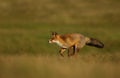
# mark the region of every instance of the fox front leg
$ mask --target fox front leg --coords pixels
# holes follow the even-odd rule
[[[66,49],[65,48],[61,48],[59,52],[62,57],[64,57],[63,53],[64,53]]]

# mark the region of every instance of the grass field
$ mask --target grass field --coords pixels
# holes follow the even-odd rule
[[[0,0],[0,56],[0,78],[56,78],[120,78],[120,22],[120,12],[119,8],[120,0],[98,0],[100,1],[94,0],[51,0]],[[52,31],[56,31],[60,34],[69,33],[80,33],[86,36],[95,38],[101,40],[106,46],[102,49],[86,46],[80,50],[78,57],[74,57],[68,58],[65,52],[66,58],[61,58],[58,53],[59,47],[54,44],[48,44],[48,40],[50,37]]]
[[[80,53],[91,52],[98,52],[102,53],[106,52],[110,53],[119,52],[120,50],[119,45],[120,47],[120,34],[119,29],[120,27],[116,25],[117,26],[114,26],[110,24],[93,24],[85,25],[87,24],[75,25],[65,25],[43,24],[36,23],[32,24],[31,23],[29,24],[1,24],[0,27],[0,54],[25,54],[23,53],[32,54],[57,54],[57,50],[59,49],[56,45],[52,45],[48,43],[48,39],[50,38],[51,32],[51,31],[55,31],[59,33],[60,34],[69,33],[73,33],[75,32],[83,34],[86,36],[95,38],[100,40],[105,44],[105,48],[103,49],[99,49],[91,47],[87,47],[87,46],[82,49]]]
[[[106,54],[102,56],[98,55],[96,57],[92,55],[83,55],[77,58],[62,58],[54,56],[46,56],[36,55],[38,56],[25,55],[7,56],[0,56],[0,74],[0,78],[49,78],[69,78],[88,78],[119,78],[120,76],[119,71],[120,73],[120,69],[119,65],[120,65],[119,57],[118,61],[113,60],[109,54]]]
[[[78,25],[64,25],[44,24],[40,24],[36,23],[34,24],[1,24],[0,27],[0,74],[0,78],[51,78],[79,78],[118,78],[120,77],[119,72],[120,74],[120,47],[119,49],[120,43],[120,39],[119,26],[114,27],[109,25],[97,25],[97,26],[93,24],[88,25],[84,24]],[[76,32],[81,33],[90,37],[93,37],[99,39],[105,44],[105,48],[101,49],[98,49],[93,47],[89,47],[87,46],[80,50],[79,54],[77,58],[71,57],[73,58],[68,58],[65,52],[66,57],[65,58],[61,58],[58,53],[59,47],[53,44],[53,45],[48,43],[48,40],[50,36],[51,32],[52,31],[56,31],[61,34],[65,33],[69,33]]]

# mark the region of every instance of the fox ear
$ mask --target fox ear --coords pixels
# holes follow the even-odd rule
[[[56,32],[52,32],[52,35],[57,35],[57,33]]]

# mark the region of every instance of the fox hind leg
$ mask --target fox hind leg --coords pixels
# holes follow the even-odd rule
[[[73,55],[72,48],[74,47],[70,47],[69,49],[68,47],[68,57],[72,56]]]
[[[73,56],[76,56],[78,53],[80,49],[77,45],[74,45],[73,48]]]

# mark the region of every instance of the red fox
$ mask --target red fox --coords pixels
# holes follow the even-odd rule
[[[60,55],[64,57],[64,55],[63,54],[66,49],[68,50],[68,56],[72,56],[77,54],[81,48],[82,48],[86,45],[93,46],[99,48],[103,48],[104,46],[104,44],[100,41],[96,39],[92,38],[86,37],[84,35],[76,33],[68,34],[60,35],[55,32],[52,32],[52,35],[50,39],[49,38],[49,43],[55,43],[59,45],[60,47],[60,52],[59,50]],[[73,49],[73,52],[71,52],[71,49]]]

